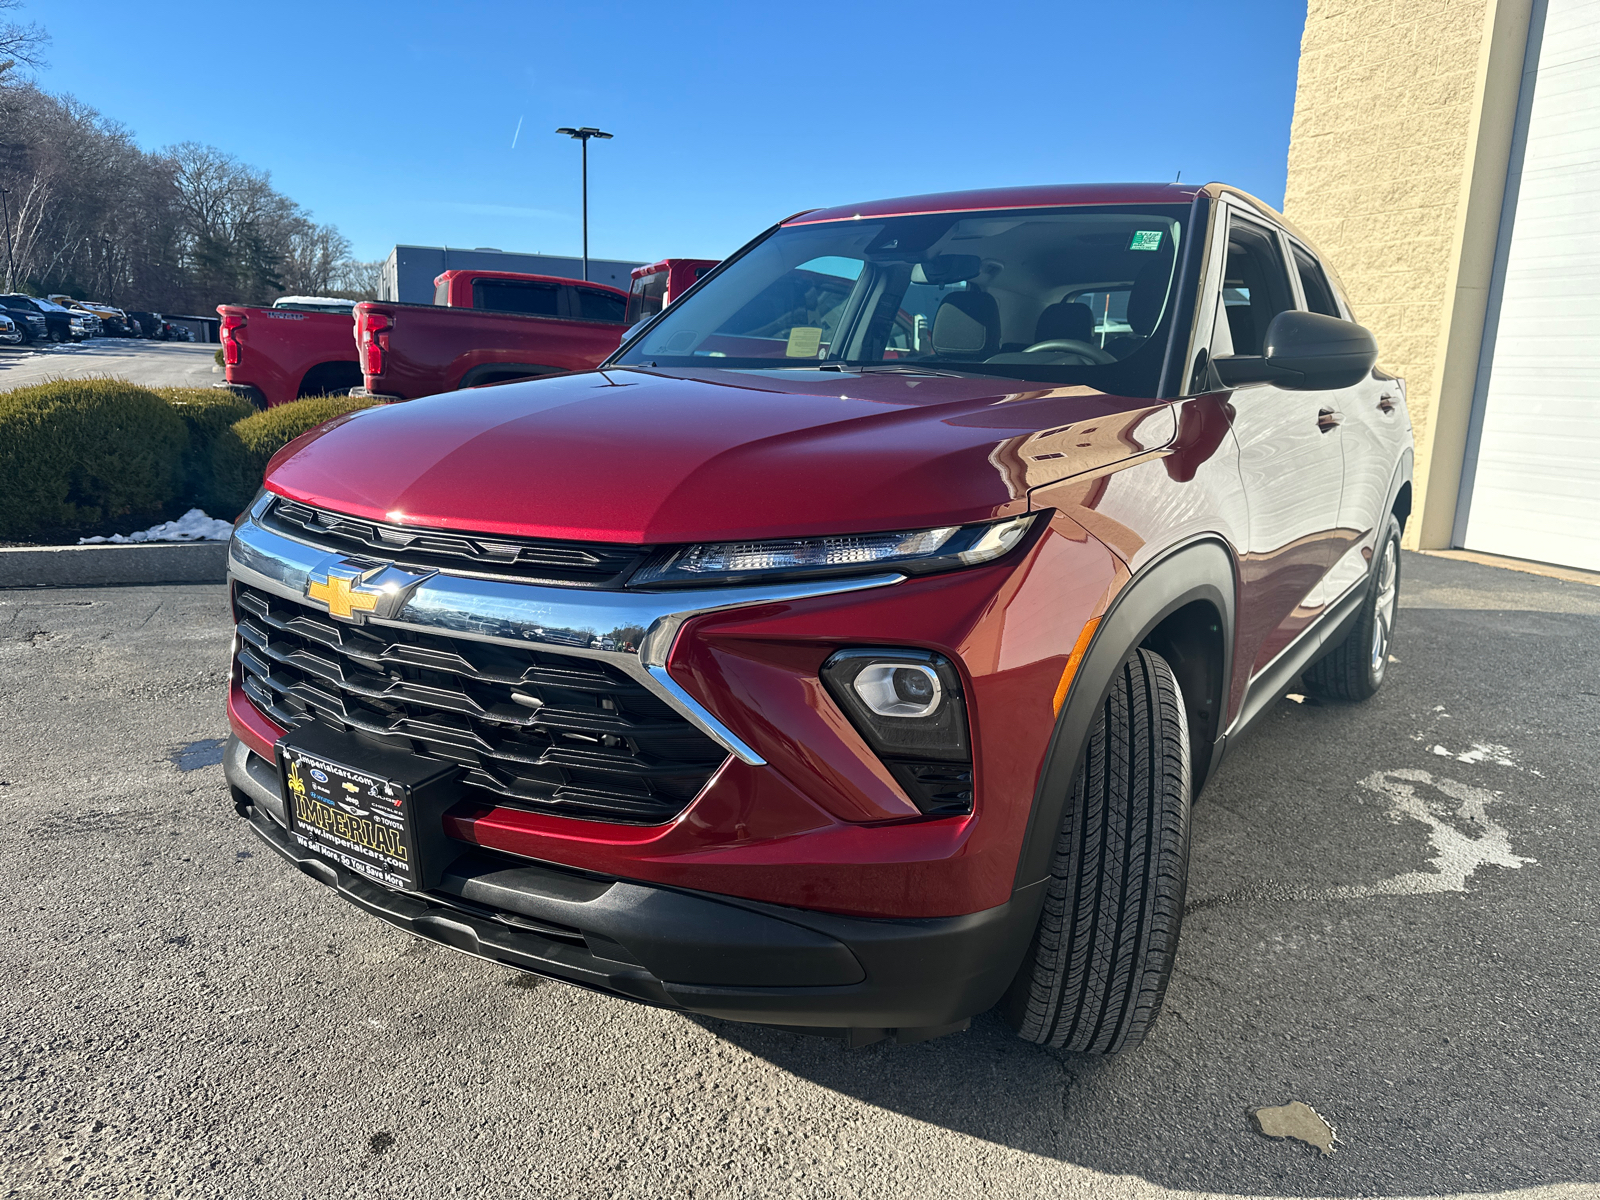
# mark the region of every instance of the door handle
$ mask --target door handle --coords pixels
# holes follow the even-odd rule
[[[1319,411],[1317,422],[1319,430],[1325,433],[1337,428],[1342,420],[1343,415],[1330,408],[1324,408]]]
[[[1386,414],[1393,412],[1396,406],[1391,393],[1383,393],[1380,397],[1378,403],[1378,408]]]

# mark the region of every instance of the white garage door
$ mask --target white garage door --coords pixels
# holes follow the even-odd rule
[[[1600,0],[1549,0],[1543,33],[1477,455],[1463,542],[1470,549],[1600,571]]]

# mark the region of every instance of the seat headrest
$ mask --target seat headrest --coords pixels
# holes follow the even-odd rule
[[[949,294],[942,300],[933,321],[932,337],[935,354],[975,358],[985,358],[995,353],[1000,343],[1000,317],[997,303],[991,294],[974,290],[964,290]]]
[[[1037,321],[1034,339],[1035,343],[1053,340],[1070,340],[1091,342],[1094,335],[1094,316],[1090,307],[1080,302],[1064,300],[1046,307],[1041,313]]]
[[[1147,338],[1154,329],[1163,312],[1172,271],[1171,261],[1163,256],[1146,264],[1138,273],[1133,284],[1127,306],[1127,319],[1135,334]]]

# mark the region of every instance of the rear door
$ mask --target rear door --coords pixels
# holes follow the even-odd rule
[[[618,324],[624,324],[628,301],[623,295],[597,288],[566,284],[567,314],[573,319]]]
[[[1338,422],[1343,466],[1343,482],[1338,523],[1333,538],[1330,568],[1323,588],[1329,604],[1366,579],[1369,560],[1380,532],[1378,523],[1387,513],[1388,494],[1405,426],[1404,404],[1398,381],[1375,371],[1352,387],[1315,393],[1320,399],[1319,410]],[[1286,240],[1303,310],[1353,321],[1353,315],[1342,305],[1320,262],[1310,249],[1290,238]]]
[[[1325,392],[1291,391],[1266,382],[1239,386],[1230,395],[1241,475],[1249,512],[1248,539],[1242,555],[1238,635],[1245,646],[1257,647],[1250,673],[1259,672],[1323,612],[1323,581],[1334,560],[1343,472],[1339,424],[1327,409]],[[1278,313],[1298,306],[1277,229],[1229,205],[1225,265],[1211,343],[1212,356],[1261,354],[1268,324]]]

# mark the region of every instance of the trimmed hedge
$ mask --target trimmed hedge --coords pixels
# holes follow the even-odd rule
[[[118,521],[134,529],[165,518],[179,496],[189,435],[183,419],[155,392],[115,379],[74,379],[53,381],[0,394],[0,538],[38,540],[74,537]]]
[[[260,487],[265,469],[273,454],[302,434],[338,416],[380,403],[373,398],[344,395],[328,395],[307,398],[252,414],[232,424],[229,437],[217,439],[212,448],[210,473],[219,509],[211,514],[231,519],[246,506]]]
[[[223,388],[153,388],[185,423],[189,439],[180,486],[180,499],[185,507],[201,507],[210,515],[230,519],[239,509],[224,513],[232,497],[219,494],[215,481],[213,459],[217,442],[231,438],[233,425],[259,412],[253,404]]]
[[[299,435],[337,416],[375,404],[376,400],[339,395],[309,398],[262,412],[226,390],[202,388],[144,388],[116,379],[57,380],[0,394],[0,539],[68,543],[83,535],[133,531],[174,517],[191,507],[201,507],[211,516],[232,520],[256,493],[271,455]]]

